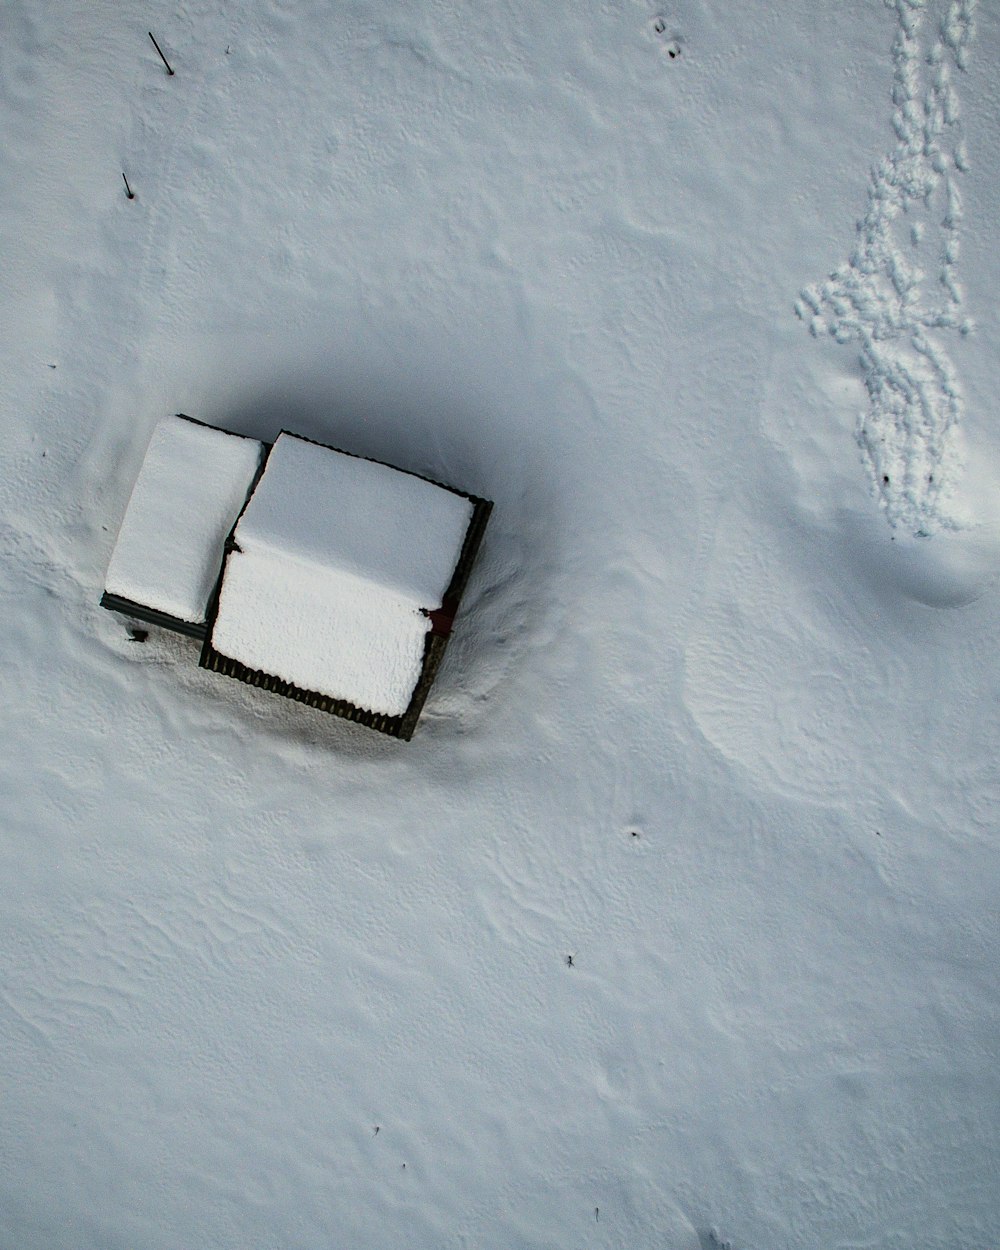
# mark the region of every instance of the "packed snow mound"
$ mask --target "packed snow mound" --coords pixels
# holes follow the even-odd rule
[[[933,539],[900,534],[893,537],[873,533],[865,519],[855,518],[844,526],[843,537],[875,596],[893,592],[934,608],[963,608],[976,601],[996,585],[1000,570],[1000,527],[980,524],[965,529],[939,532]]]

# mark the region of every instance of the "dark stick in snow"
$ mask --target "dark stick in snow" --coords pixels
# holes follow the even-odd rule
[[[148,32],[150,38],[166,68],[169,76],[173,76],[174,72],[158,44],[152,32]]]
[[[122,175],[125,185],[127,194],[127,198],[130,200],[136,198],[135,195],[131,189],[124,171]]]

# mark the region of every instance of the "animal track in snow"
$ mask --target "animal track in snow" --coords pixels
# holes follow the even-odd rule
[[[968,165],[952,72],[966,68],[977,0],[950,0],[931,44],[927,31],[934,4],[921,0],[885,0],[899,18],[894,46],[893,125],[898,144],[873,170],[866,209],[851,258],[824,282],[805,289],[795,307],[800,317],[808,321],[814,336],[826,331],[841,343],[858,342],[870,409],[860,417],[856,437],[890,525],[923,536],[960,525],[950,502],[962,465],[959,428],[964,409],[955,370],[940,341],[945,331],[968,332],[972,325],[962,314],[963,294],[956,277],[962,207],[957,181]]]
[[[680,56],[681,46],[677,38],[672,37],[667,21],[662,15],[657,15],[649,25],[654,35],[662,44],[664,50],[669,59],[673,60]]]

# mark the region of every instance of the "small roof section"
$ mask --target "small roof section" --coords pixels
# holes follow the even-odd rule
[[[225,432],[179,415],[162,419],[155,428],[124,517],[105,580],[105,605],[132,612],[137,616],[166,624],[197,627],[184,632],[203,633],[207,607],[223,556],[226,539],[245,502],[259,468],[264,448],[259,441]]]

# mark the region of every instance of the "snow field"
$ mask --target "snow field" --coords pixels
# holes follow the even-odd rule
[[[968,155],[957,279],[974,334],[935,327],[961,385],[965,528],[918,540],[885,523],[855,440],[858,412],[875,428],[859,347],[804,335],[794,301],[855,248],[869,170],[896,147],[893,50],[904,10],[870,2],[628,5],[412,4],[148,5],[139,16],[97,0],[42,6],[16,0],[3,8],[0,74],[9,143],[0,179],[5,227],[3,425],[4,752],[0,756],[3,1129],[0,1133],[0,1242],[23,1247],[587,1246],[821,1250],[862,1245],[953,1250],[996,1243],[998,697],[994,466],[996,462],[998,14],[980,4],[967,70],[952,69]],[[96,604],[114,538],[155,420],[179,410],[262,439],[286,427],[496,499],[481,561],[417,738],[405,746],[196,669],[188,641],[155,632],[138,645]],[[913,11],[931,48],[949,7],[931,1]],[[949,503],[900,492],[903,513]],[[146,31],[152,29],[178,72],[168,79]],[[895,464],[922,464],[900,432]]]

